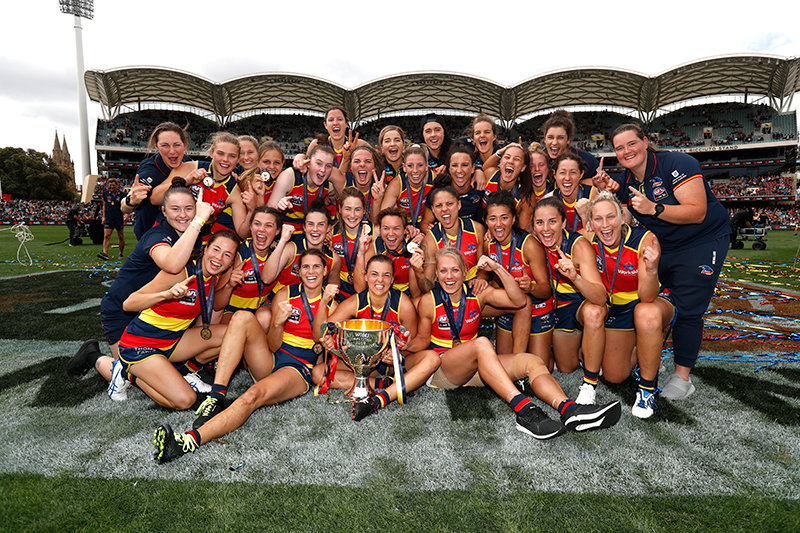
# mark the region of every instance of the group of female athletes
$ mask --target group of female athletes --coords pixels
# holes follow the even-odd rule
[[[680,153],[655,152],[639,125],[620,126],[611,138],[618,160],[626,171],[614,181],[591,154],[570,147],[575,128],[570,113],[557,110],[543,126],[543,144],[497,146],[495,122],[483,114],[472,120],[472,137],[451,140],[441,116],[428,114],[421,121],[419,144],[409,144],[402,129],[387,125],[374,148],[350,131],[344,109],[335,106],[324,115],[326,131],[284,170],[285,157],[277,143],[219,132],[210,141],[208,164],[185,157],[186,133],[174,123],[159,124],[150,139],[157,153],[143,162],[122,210],[135,211],[138,242],[103,301],[100,313],[112,356],[102,356],[97,341],[87,341],[67,365],[67,372],[78,377],[94,367],[108,380],[111,399],[124,400],[130,387],[137,387],[163,406],[187,410],[206,392],[192,430],[176,434],[166,423],[155,431],[156,460],[167,462],[241,426],[255,409],[304,394],[311,388],[350,388],[356,377],[342,365],[334,372],[322,354],[338,350],[329,325],[352,318],[384,320],[397,327],[397,346],[404,356],[403,377],[392,375],[390,354],[375,374],[376,395],[353,402],[352,419],[361,420],[421,387],[489,386],[514,408],[518,429],[539,439],[614,426],[621,414],[620,401],[595,405],[598,377],[617,383],[635,374],[638,390],[631,414],[642,419],[653,415],[662,345],[669,328],[673,327],[676,371],[660,395],[677,400],[695,391],[689,377],[702,339],[702,315],[711,297],[727,246],[727,214],[708,188],[695,159]],[[240,364],[250,372],[255,384],[226,408],[227,386]],[[571,401],[551,374],[555,366],[564,374],[582,369],[583,383]],[[496,318],[496,344],[477,334],[483,317]],[[530,400],[533,394],[559,412],[555,421]]]

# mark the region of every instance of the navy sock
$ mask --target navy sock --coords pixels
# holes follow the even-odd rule
[[[214,384],[211,391],[209,395],[214,398],[220,400],[225,398],[227,393],[227,386],[223,385]]]
[[[557,409],[562,415],[571,410],[579,406],[578,404],[572,400],[566,399],[560,403]]]
[[[531,400],[526,396],[522,394],[517,394],[509,403],[518,415],[523,415],[533,404]]]

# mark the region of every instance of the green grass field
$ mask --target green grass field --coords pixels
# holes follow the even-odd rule
[[[190,427],[194,414],[161,409],[139,391],[132,391],[127,402],[111,403],[105,394],[105,382],[93,371],[80,381],[67,378],[63,366],[85,338],[102,338],[97,305],[120,262],[95,259],[100,246],[43,245],[66,238],[66,228],[34,227],[35,240],[27,244],[35,261],[33,268],[14,263],[18,242],[8,230],[0,232],[0,284],[0,404],[7,415],[0,418],[0,485],[0,531],[577,531],[800,531],[800,366],[786,361],[795,348],[742,342],[735,352],[716,353],[710,341],[693,375],[699,391],[684,402],[661,401],[653,419],[641,422],[629,414],[634,392],[629,385],[600,384],[599,401],[622,400],[623,416],[616,428],[592,434],[570,434],[541,443],[515,430],[512,410],[491,391],[476,389],[444,392],[425,388],[405,406],[394,405],[357,424],[349,420],[346,405],[332,405],[310,394],[281,405],[259,409],[241,429],[167,466],[152,461],[152,431],[165,420],[179,431]],[[725,280],[746,280],[780,291],[800,291],[792,266],[799,238],[788,232],[770,232],[766,251],[738,250],[729,256]],[[751,327],[800,332],[800,315],[778,325],[764,313],[754,317],[724,316],[742,330]],[[231,384],[229,397],[234,398],[249,387],[249,376],[239,372]],[[574,394],[581,380],[578,375],[555,374],[568,394]],[[765,295],[755,289],[739,300],[755,310]],[[716,309],[730,310],[732,300],[714,299]],[[754,373],[764,363],[778,363]]]

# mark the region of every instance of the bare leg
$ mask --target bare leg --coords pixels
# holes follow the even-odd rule
[[[550,373],[552,373],[554,366],[554,359],[552,353],[553,331],[552,329],[547,332],[529,336],[527,352],[532,353],[542,360]]]
[[[256,313],[256,317],[261,325],[262,328],[267,334],[269,331],[272,318],[271,305],[266,305],[259,307]]]
[[[104,229],[103,248],[103,253],[107,255],[110,244],[110,238],[112,231],[111,227],[106,229]]]
[[[440,367],[445,378],[454,385],[460,386],[466,383],[474,376],[478,369],[478,365],[479,353],[486,351],[494,352],[494,348],[486,337],[479,337],[464,343],[460,344],[447,351],[442,354]]]
[[[581,339],[582,337],[580,333],[574,334],[560,334],[556,331],[553,335],[553,350],[556,363],[560,372],[565,373],[571,373],[579,368],[579,363],[578,352],[581,345]]]
[[[267,339],[254,314],[248,311],[237,311],[237,313],[225,315],[231,317],[221,344],[215,377],[215,384],[227,386],[234,372],[244,357],[250,371],[255,380],[259,380],[270,374],[274,365],[273,356],[267,345]]]
[[[124,255],[125,240],[124,235],[124,230],[119,230],[117,231],[118,237],[119,251],[119,255]]]
[[[634,309],[634,320],[636,331],[637,354],[639,362],[641,377],[646,380],[653,380],[657,375],[660,362],[665,328],[669,325],[675,309],[667,302],[661,298],[657,298],[653,303],[639,303]],[[676,365],[676,370],[684,379],[688,380],[690,368],[681,366],[681,372]]]
[[[410,392],[415,390],[424,385],[428,378],[438,370],[441,360],[437,353],[432,350],[425,350],[420,352],[409,354],[405,357],[407,371],[404,376],[407,391]],[[386,389],[391,401],[397,401],[397,392],[396,381]]]
[[[581,345],[584,367],[591,372],[599,372],[601,368],[604,353],[605,343],[605,322],[608,312],[606,305],[600,306],[584,301],[578,311],[577,316],[584,329],[582,337]]]
[[[612,383],[620,383],[627,379],[631,372],[630,361],[630,357],[636,341],[636,334],[632,331],[615,330],[609,329],[605,331],[606,339],[605,351],[602,362],[603,375],[606,380]]]
[[[163,406],[181,410],[190,408],[196,401],[196,393],[192,388],[174,367],[171,362],[162,356],[157,355],[130,366],[130,373],[137,377],[136,385],[156,402]]]
[[[265,405],[272,405],[304,394],[309,389],[308,384],[295,369],[288,367],[283,367],[253,385],[230,406],[198,429],[202,445],[214,439],[225,435],[242,426],[253,412],[258,408]]]

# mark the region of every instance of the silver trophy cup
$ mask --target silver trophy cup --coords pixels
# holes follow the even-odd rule
[[[346,398],[356,401],[376,394],[369,382],[369,375],[390,348],[390,338],[394,334],[392,325],[387,321],[364,319],[353,319],[336,323],[337,331],[336,336],[342,360],[352,369],[355,375],[355,383],[345,394]]]

